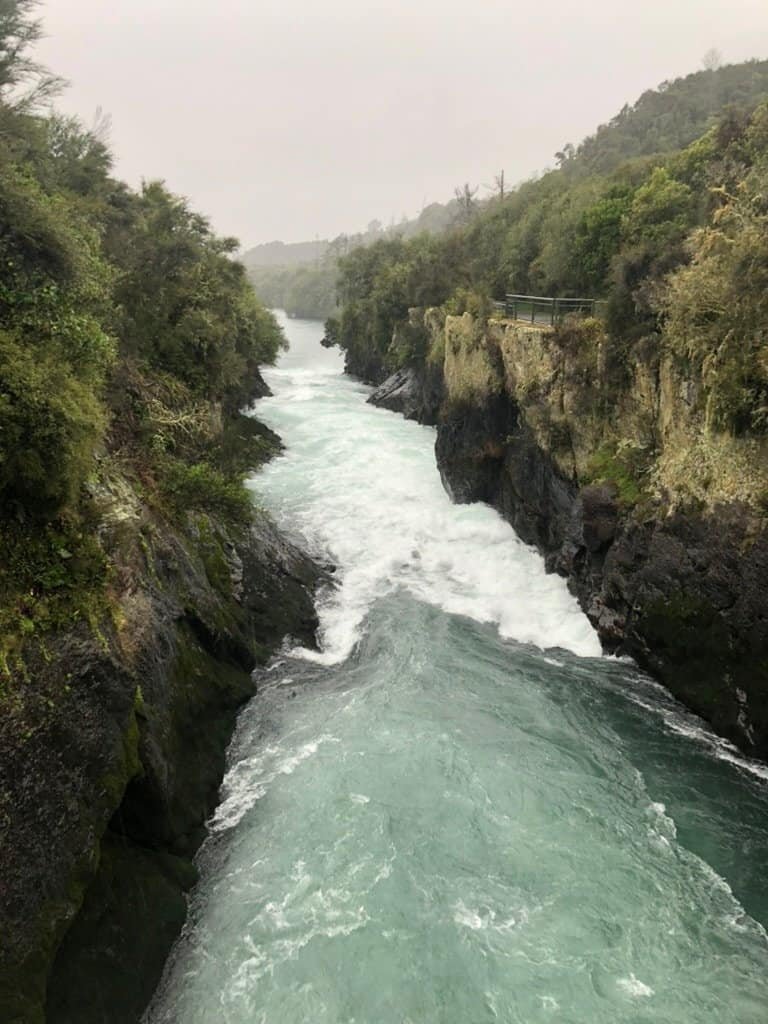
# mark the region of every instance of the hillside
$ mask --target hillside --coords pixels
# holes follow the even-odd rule
[[[487,308],[489,301],[509,291],[542,295],[592,296],[606,300],[611,330],[635,337],[658,329],[658,285],[673,268],[687,260],[694,230],[705,225],[762,155],[761,118],[759,98],[764,92],[768,62],[752,62],[695,74],[646,96],[586,142],[563,166],[474,211],[472,222],[437,239],[383,240],[340,259],[339,290],[342,301],[342,317],[330,327],[353,354],[357,345],[369,360],[376,355],[392,367],[408,353],[388,353],[395,325],[404,319],[410,306],[448,304],[452,311]],[[691,144],[661,156],[631,154],[650,145],[649,112],[661,101],[675,113],[669,120],[683,126],[687,138],[697,118],[702,132]],[[722,108],[716,126],[705,126],[717,113],[713,98],[721,78],[729,87],[724,94],[744,96],[744,108]],[[610,170],[588,172],[589,163],[610,163]]]
[[[768,61],[752,61],[696,72],[649,89],[632,105],[627,105],[610,121],[576,147],[568,143],[557,156],[561,174],[574,182],[604,177],[617,172],[621,166],[643,158],[659,158],[685,148],[715,124],[727,110],[746,114],[768,96]],[[494,211],[498,198],[476,198],[467,211],[456,198],[446,204],[430,203],[418,217],[384,229],[375,221],[364,233],[327,240],[289,244],[273,242],[247,250],[242,258],[258,295],[269,307],[285,309],[292,316],[326,318],[336,311],[336,284],[338,259],[355,248],[390,240],[411,240],[423,234],[439,235],[463,227],[468,215],[477,216]],[[491,290],[498,295],[508,288],[522,290],[555,287],[548,279],[536,284],[536,275],[517,265],[504,267],[500,254],[492,253],[499,273],[486,272]],[[528,206],[550,186],[526,183],[516,189],[520,206]],[[586,282],[592,290],[599,286],[594,280]],[[542,214],[530,212],[531,221]],[[543,180],[552,184],[550,173]],[[579,290],[575,282],[569,291]]]
[[[565,162],[580,173],[607,173],[624,161],[637,157],[667,154],[686,147],[713,125],[727,108],[748,112],[768,97],[768,61],[752,61],[699,71],[664,83],[643,93],[633,105],[627,105],[610,121],[581,143]]]

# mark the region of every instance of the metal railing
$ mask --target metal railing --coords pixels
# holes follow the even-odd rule
[[[495,302],[496,308],[503,312],[506,317],[529,322],[553,325],[560,322],[567,316],[572,314],[595,317],[598,303],[596,299],[588,298],[557,298],[507,293],[503,302]]]

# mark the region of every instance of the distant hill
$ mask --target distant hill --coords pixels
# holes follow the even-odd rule
[[[326,239],[295,243],[269,242],[249,249],[239,258],[247,269],[249,278],[260,300],[272,308],[283,308],[290,316],[324,319],[336,311],[336,284],[338,259],[354,249],[389,238],[409,239],[425,233],[437,235],[447,230],[457,222],[460,212],[458,201],[454,199],[445,204],[433,203],[425,207],[416,218],[385,227],[378,221],[372,221],[364,232],[350,235],[341,234],[332,240]]]
[[[417,217],[384,227],[379,221],[372,221],[364,232],[337,235],[333,240],[323,239],[293,243],[273,241],[250,248],[240,256],[240,261],[249,269],[282,267],[293,268],[321,262],[331,249],[337,254],[360,245],[365,245],[384,237],[398,237],[409,238],[425,232],[437,234],[449,228],[457,218],[458,204],[455,199],[443,204],[435,202],[425,207]]]
[[[582,173],[606,173],[625,161],[638,157],[667,154],[683,148],[698,138],[719,119],[725,109],[732,107],[748,113],[768,97],[768,60],[751,60],[743,63],[727,65],[711,70],[703,70],[666,82],[643,93],[633,105],[626,105],[606,124],[575,147],[567,145],[559,156],[563,164]]]
[[[268,267],[290,267],[308,264],[318,261],[324,256],[329,244],[328,240],[316,240],[294,243],[285,243],[281,241],[273,241],[256,246],[248,250],[241,256],[241,260],[247,268]]]

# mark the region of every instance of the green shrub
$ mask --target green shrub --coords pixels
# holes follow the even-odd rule
[[[76,501],[82,484],[93,467],[93,452],[103,435],[106,412],[91,386],[77,379],[67,364],[60,362],[52,354],[37,352],[8,334],[0,332],[0,502],[7,512],[14,508],[28,518],[50,517],[60,508]]]
[[[171,506],[178,514],[190,509],[218,514],[231,523],[246,524],[253,514],[253,504],[248,492],[240,480],[229,477],[205,461],[191,465],[175,460],[168,460],[161,464],[160,488]]]
[[[486,290],[477,290],[465,287],[460,287],[455,290],[444,305],[447,315],[461,315],[468,312],[481,321],[485,321],[494,313],[495,309],[491,298]]]
[[[8,677],[16,671],[23,673],[23,652],[31,641],[43,644],[47,633],[83,622],[96,623],[108,609],[108,599],[105,587],[108,577],[107,562],[95,536],[94,524],[86,517],[44,524],[5,519],[0,526],[0,693],[3,688],[3,676]]]
[[[637,505],[647,497],[648,472],[651,460],[651,454],[647,449],[635,444],[626,443],[613,446],[606,446],[596,451],[590,459],[585,477],[582,483],[612,483],[616,488],[619,503],[626,508],[631,508]]]

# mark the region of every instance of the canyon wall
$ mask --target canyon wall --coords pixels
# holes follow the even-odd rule
[[[427,358],[400,371],[382,384],[371,400],[437,426],[436,456],[443,482],[456,502],[483,500],[497,508],[523,540],[540,548],[549,569],[565,576],[609,652],[631,656],[724,735],[754,756],[768,757],[768,539],[764,516],[768,491],[768,455],[765,442],[717,432],[710,424],[701,381],[651,341],[623,350],[607,338],[599,320],[574,320],[554,328],[501,319],[479,320],[470,315],[448,316],[437,310],[411,310],[408,331],[423,331]]]
[[[0,864],[0,931],[3,937],[0,971],[0,1019],[11,1024],[137,1023],[157,984],[166,956],[186,917],[186,894],[197,879],[193,859],[216,801],[227,745],[239,707],[256,692],[251,672],[289,635],[312,645],[317,624],[311,595],[321,571],[281,536],[265,515],[255,510],[251,527],[229,528],[215,515],[189,511],[183,523],[172,525],[145,503],[125,476],[103,472],[93,497],[98,511],[98,536],[112,566],[110,621],[77,622],[53,635],[28,664],[28,679],[17,682],[35,695],[0,724]]]

